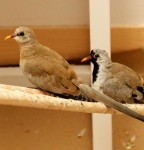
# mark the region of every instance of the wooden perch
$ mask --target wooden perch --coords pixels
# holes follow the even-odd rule
[[[47,92],[45,92],[41,90],[15,86],[7,85],[0,84],[0,104],[3,105],[10,105],[15,106],[30,107],[48,109],[61,110],[77,112],[94,113],[107,113],[114,114],[119,113],[117,114],[121,113],[111,108],[108,108],[103,104],[99,102],[94,103],[92,102],[86,102],[69,99],[67,99],[56,97],[53,95]],[[144,114],[144,105],[140,104],[126,104],[126,106],[133,110],[142,114]]]

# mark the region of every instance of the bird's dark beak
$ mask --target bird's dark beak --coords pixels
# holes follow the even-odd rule
[[[84,58],[80,61],[82,62],[86,62],[85,61],[91,60],[91,56],[88,56]]]
[[[5,40],[16,37],[16,36],[17,35],[14,34],[6,36],[4,40]]]

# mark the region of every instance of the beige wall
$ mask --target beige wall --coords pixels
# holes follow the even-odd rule
[[[111,24],[114,26],[118,25],[133,26],[141,25],[142,27],[144,24],[144,1],[142,0],[111,0]]]
[[[56,0],[47,0],[43,1],[37,0],[26,0],[22,1],[18,0],[12,1],[14,0],[4,0],[6,1],[1,1],[0,10],[0,26],[10,26],[29,25],[33,25],[31,26],[38,25],[45,25],[43,26],[50,25],[88,25],[89,23],[89,0],[60,0],[62,1]],[[144,1],[142,0],[110,0],[111,2],[111,25],[119,25],[117,26],[126,25],[144,25],[144,18],[143,20],[144,12]]]
[[[1,13],[0,20],[0,26],[10,26],[29,25],[33,25],[31,26],[38,25],[83,25],[88,24],[89,20],[88,0],[40,0],[26,0],[22,1],[18,0],[12,1],[14,0],[4,0],[6,1],[1,1],[0,8],[0,15]]]

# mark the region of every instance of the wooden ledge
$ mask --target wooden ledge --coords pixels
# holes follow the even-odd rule
[[[77,112],[92,113],[104,113],[115,114],[119,114],[121,113],[111,108],[107,108],[104,104],[97,102],[98,103],[86,102],[78,101],[70,99],[65,99],[57,97],[55,97],[49,93],[45,92],[41,90],[15,86],[0,84],[0,104],[3,105],[7,105],[25,107],[30,107],[47,109],[60,110]],[[136,104],[127,104],[126,106],[133,110],[142,114],[144,114],[144,105]]]
[[[85,57],[85,56],[89,55],[90,47],[90,39],[89,26],[40,26],[36,26],[34,27],[30,27],[34,29],[34,30],[38,39],[41,43],[54,49],[59,53],[67,60],[70,62],[79,63],[80,63],[81,58]],[[112,53],[130,52],[130,53],[134,50],[140,50],[144,48],[143,44],[144,38],[144,27],[111,27],[111,37]],[[18,65],[19,59],[19,48],[17,43],[11,39],[11,40],[4,41],[4,38],[8,35],[13,33],[16,27],[0,27],[0,34],[1,32],[0,41],[1,41],[0,48],[0,55],[1,57],[0,62],[0,66]],[[96,47],[99,48],[101,47]]]

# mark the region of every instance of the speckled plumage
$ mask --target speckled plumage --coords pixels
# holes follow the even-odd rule
[[[142,103],[144,102],[143,95],[144,97],[144,81],[142,77],[137,73],[133,70],[126,66],[118,63],[113,63],[107,53],[107,55],[106,55],[104,50],[92,50],[99,55],[95,61],[99,66],[99,68],[96,81],[94,81],[93,86],[94,89],[100,89],[101,92],[118,101],[124,103],[133,103],[137,102]],[[143,89],[143,92],[138,90],[139,88]]]

